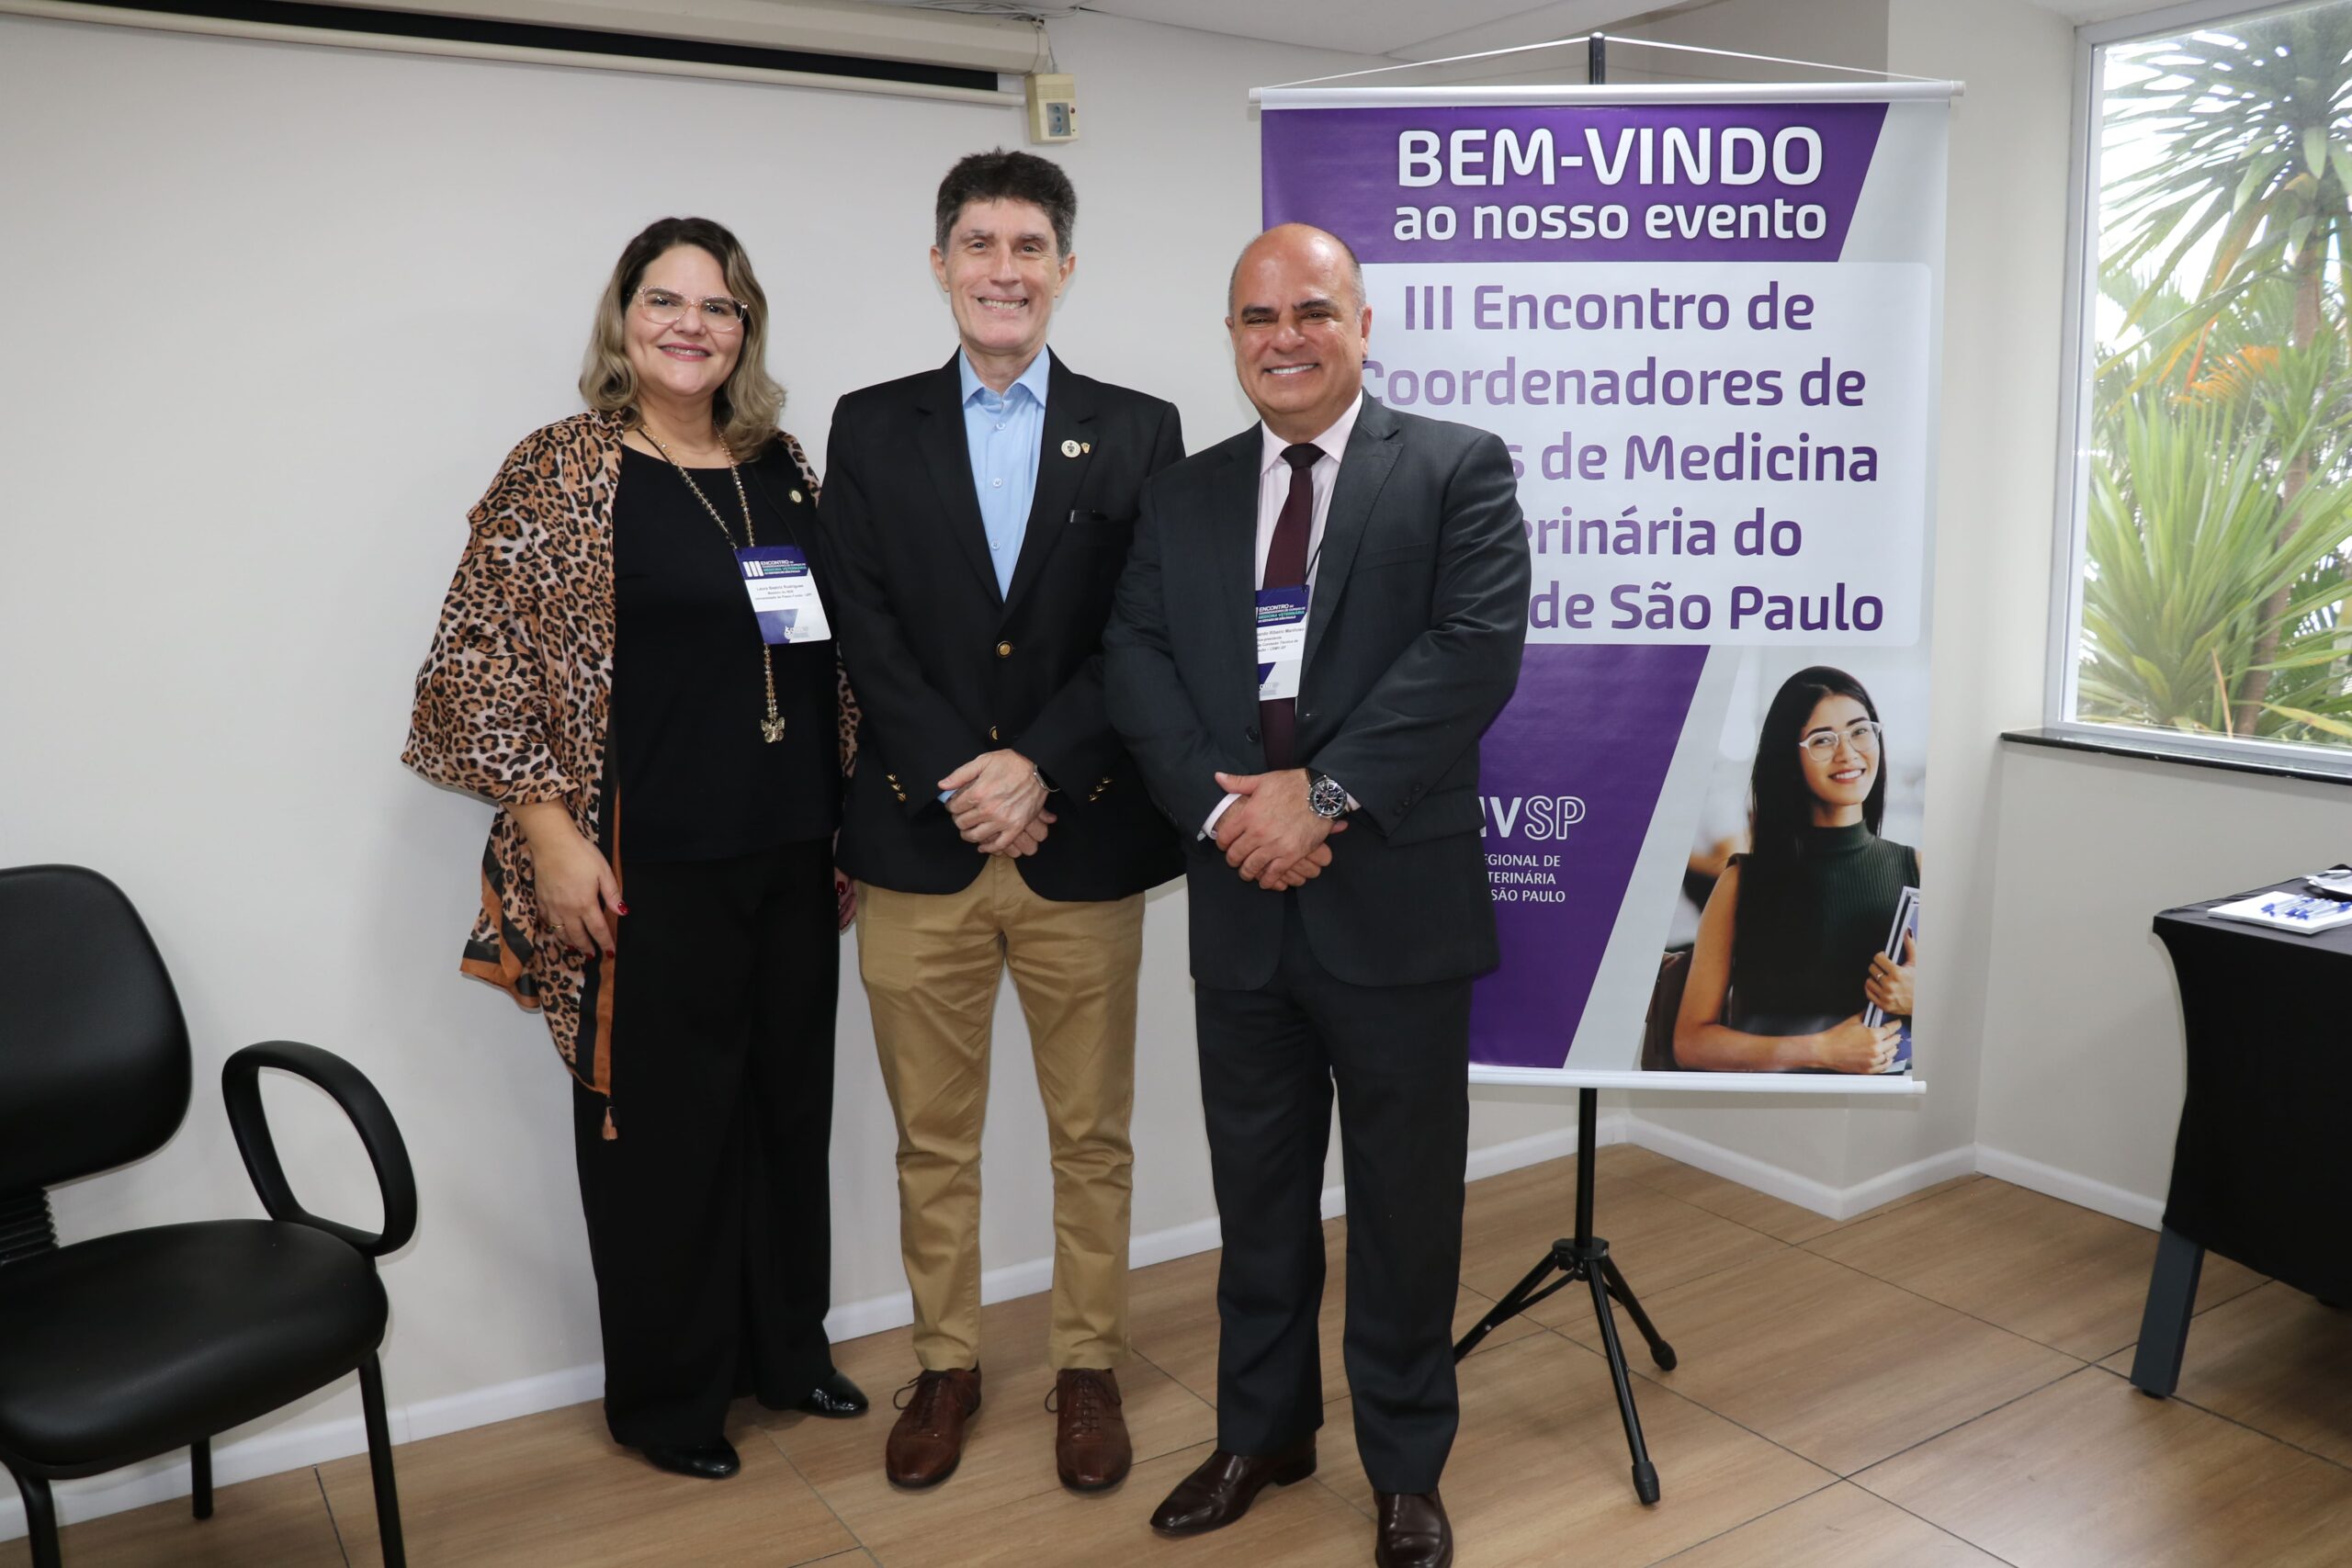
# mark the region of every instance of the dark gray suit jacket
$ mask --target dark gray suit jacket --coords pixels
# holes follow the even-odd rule
[[[1515,689],[1526,628],[1531,567],[1510,453],[1495,434],[1393,411],[1367,397],[1344,454],[1328,514],[1310,614],[1296,717],[1298,759],[1339,780],[1362,805],[1332,843],[1333,864],[1295,894],[1315,958],[1339,979],[1368,987],[1464,977],[1492,967],[1498,958],[1479,829],[1478,738]],[[1252,601],[1261,436],[1258,426],[1157,473],[1146,485],[1133,546],[1103,640],[1107,709],[1150,789],[1186,844],[1193,976],[1203,986],[1253,990],[1271,981],[1280,946],[1284,897],[1242,882],[1199,829],[1223,795],[1213,773],[1259,773],[1267,766],[1259,733]]]

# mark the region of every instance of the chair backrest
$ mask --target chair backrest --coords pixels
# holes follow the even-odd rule
[[[84,867],[52,865],[0,869],[0,1195],[40,1188],[137,1159],[161,1146],[179,1125],[189,1101],[191,1062],[185,1021],[167,972],[141,919],[122,892],[108,879]]]

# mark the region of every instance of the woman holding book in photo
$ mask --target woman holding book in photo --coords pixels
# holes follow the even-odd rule
[[[1917,942],[1906,934],[1900,963],[1883,952],[1905,888],[1920,886],[1917,851],[1880,837],[1886,789],[1883,725],[1865,688],[1842,670],[1814,666],[1792,674],[1781,687],[1765,716],[1751,776],[1749,851],[1733,859],[1707,900],[1673,1027],[1673,1060],[1682,1070],[1883,1072],[1893,1065],[1913,1002]],[[1865,1023],[1865,1007],[1880,1009],[1883,1021]]]

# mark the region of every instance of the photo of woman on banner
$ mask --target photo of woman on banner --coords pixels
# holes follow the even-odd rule
[[[1749,848],[1731,859],[1708,896],[1672,1016],[1671,1065],[1685,1071],[1887,1073],[1906,1070],[1917,969],[1919,858],[1917,850],[1881,836],[1887,790],[1885,728],[1866,688],[1843,670],[1814,665],[1783,681],[1762,720],[1749,784]]]

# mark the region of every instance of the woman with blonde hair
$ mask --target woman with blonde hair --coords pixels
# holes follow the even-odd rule
[[[822,1320],[829,1303],[829,1145],[839,937],[852,911],[831,856],[854,716],[804,549],[813,532],[818,482],[798,444],[775,425],[784,394],[766,371],[767,303],[740,243],[717,222],[662,219],[628,242],[600,301],[580,388],[588,409],[526,436],[470,515],[470,533],[417,684],[405,763],[432,782],[482,796],[497,808],[482,865],[482,904],[460,966],[542,1012],[573,1079],[576,1154],[603,1328],[609,1429],[660,1468],[716,1479],[740,1467],[723,1427],[733,1395],[829,1416],[862,1413],[865,1399],[833,1370]]]

